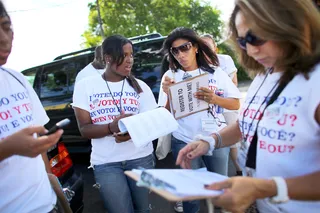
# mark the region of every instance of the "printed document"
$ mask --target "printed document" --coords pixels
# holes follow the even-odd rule
[[[194,97],[194,93],[198,91],[200,87],[208,87],[208,74],[201,74],[201,75],[182,81],[175,84],[169,87],[169,97],[171,108],[175,118],[178,119],[200,111],[206,110],[209,106],[207,102],[201,100]]]
[[[210,190],[204,188],[204,184],[211,184],[216,182],[220,182],[228,179],[228,177],[213,172],[209,172],[205,169],[194,170],[184,169],[148,169],[146,170],[133,170],[139,177],[138,183],[145,186],[149,187],[153,187],[158,188],[161,184],[161,189],[165,190],[177,196],[182,198],[190,196],[200,197],[203,196],[208,196],[208,197],[221,195],[222,191]],[[143,176],[141,174],[144,172]]]
[[[178,123],[172,115],[166,108],[161,107],[152,110],[141,113],[128,117],[120,119],[118,123],[118,126],[121,132],[128,132],[130,135],[133,142],[136,147],[142,147],[146,145],[156,139],[160,137],[168,134],[178,129]]]

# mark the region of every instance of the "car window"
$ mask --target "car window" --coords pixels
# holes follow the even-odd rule
[[[34,83],[36,75],[37,69],[35,68],[31,69],[30,69],[23,72],[24,75],[27,79],[29,83],[33,86],[34,86]]]
[[[43,71],[41,75],[40,92],[40,98],[46,98],[60,96],[67,95],[69,90],[68,83],[69,77],[69,73],[73,69],[74,63],[70,63],[70,61],[66,61],[66,62],[54,64],[55,65],[49,65],[45,67],[44,67]]]
[[[135,76],[139,79],[143,80],[150,87],[154,94],[156,99],[158,98],[159,91],[161,79],[160,73],[161,69],[161,63],[163,55],[160,52],[162,45],[163,40],[158,40],[160,41],[140,43],[134,45],[135,54],[134,55],[134,59],[133,72]]]
[[[73,64],[71,69],[69,71],[70,80],[69,81],[69,92],[72,93],[73,93],[76,76],[77,76],[78,72],[82,70],[85,66],[92,61],[93,61],[94,55],[92,54],[89,55],[77,58],[73,59],[75,60],[71,62],[69,62]]]

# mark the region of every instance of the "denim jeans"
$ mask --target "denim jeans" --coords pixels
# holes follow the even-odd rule
[[[99,186],[99,190],[105,207],[108,213],[117,213],[121,212],[126,213],[149,213],[149,190],[143,187],[136,186],[136,182],[132,179],[128,177],[124,174],[124,171],[135,169],[142,167],[148,169],[154,168],[155,164],[155,160],[153,154],[148,155],[148,156],[136,159],[119,162],[108,163],[94,166],[94,174],[96,182]]]
[[[203,156],[192,160],[191,165],[192,169],[198,169],[204,167],[206,167],[208,171],[218,173],[222,175],[227,175],[228,173],[228,162],[230,147],[225,147],[227,148],[223,148],[216,150],[214,150],[212,156]],[[174,137],[172,137],[171,146],[174,159],[176,160],[177,156],[178,156],[179,151],[187,145],[188,144]],[[199,211],[200,209],[200,201],[186,201],[188,202],[183,202],[183,205],[184,213],[195,213]]]

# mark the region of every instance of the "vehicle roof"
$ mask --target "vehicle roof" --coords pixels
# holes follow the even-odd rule
[[[57,64],[62,62],[70,60],[70,58],[77,58],[86,57],[91,54],[94,54],[95,47],[90,47],[92,48],[89,48],[81,50],[66,54],[65,54],[66,56],[71,55],[70,56],[71,57],[64,57],[60,59],[60,56],[56,57],[53,61],[39,65],[28,68],[22,71],[22,73],[26,72],[32,69],[40,68],[40,67],[53,64]],[[148,43],[152,43],[160,40],[164,40],[167,36],[163,36],[155,38],[154,38],[136,41],[133,41],[133,45]],[[132,38],[136,38],[138,37],[134,37]],[[60,55],[63,56],[65,56],[64,55]],[[77,54],[78,53],[80,54]]]

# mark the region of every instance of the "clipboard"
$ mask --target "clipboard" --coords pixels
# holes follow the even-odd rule
[[[175,119],[179,119],[190,115],[199,112],[207,110],[209,108],[209,104],[205,101],[194,98],[193,93],[197,91],[201,87],[208,87],[208,81],[209,75],[206,73],[188,79],[174,84],[169,87],[169,92],[168,96],[169,96],[170,107],[175,118]]]
[[[184,201],[200,200],[213,198],[218,196],[219,195],[211,196],[185,196],[181,197],[171,193],[170,192],[163,189],[155,188],[157,187],[153,187],[143,186],[149,189],[153,192],[167,200],[171,202]],[[125,171],[124,173],[129,177],[136,181],[139,181],[139,175],[135,173],[132,171]]]

